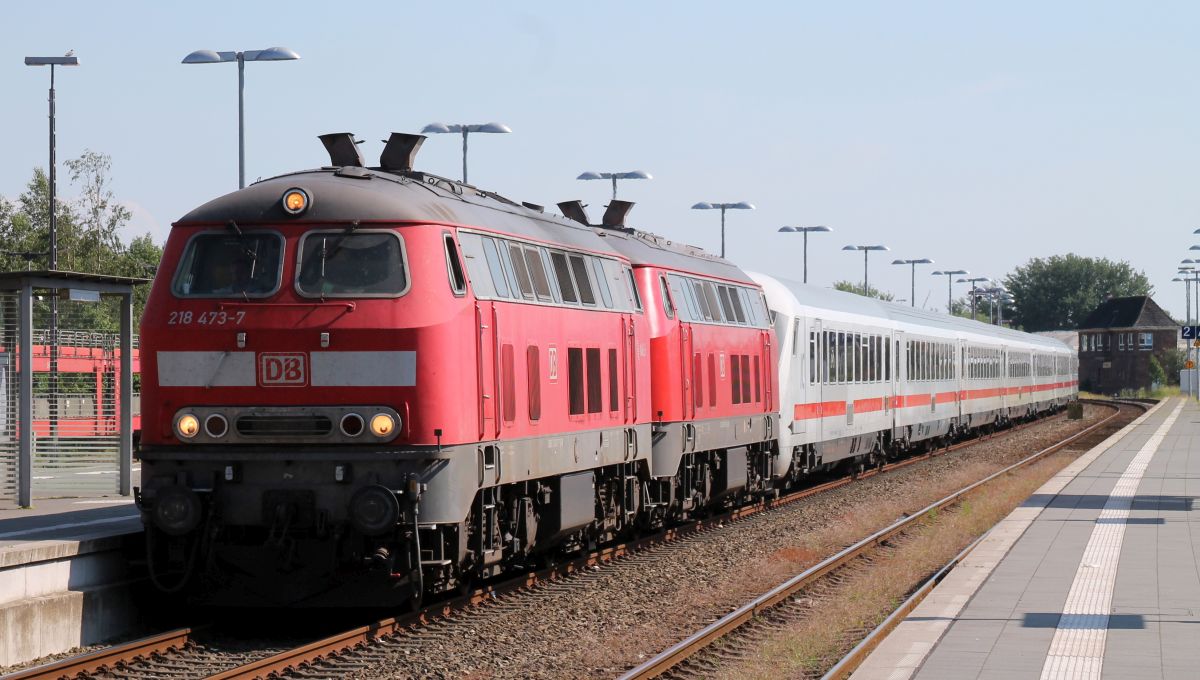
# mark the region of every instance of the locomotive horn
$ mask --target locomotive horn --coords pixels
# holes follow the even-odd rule
[[[380,157],[380,165],[383,170],[390,172],[407,172],[413,169],[416,154],[426,137],[423,135],[393,132],[385,143],[385,147]]]
[[[623,201],[614,199],[608,204],[607,209],[602,218],[602,227],[625,227],[625,219],[635,204],[629,201]]]
[[[354,140],[352,133],[331,133],[318,136],[330,155],[331,165],[338,167],[352,166],[357,167],[363,167],[364,163]]]
[[[580,223],[586,226],[589,226],[588,218],[582,202],[578,200],[561,202],[557,204],[564,216]]]

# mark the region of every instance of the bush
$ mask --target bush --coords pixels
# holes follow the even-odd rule
[[[1159,361],[1157,357],[1151,356],[1149,362],[1149,375],[1152,387],[1157,388],[1167,384],[1167,375],[1162,365]]]

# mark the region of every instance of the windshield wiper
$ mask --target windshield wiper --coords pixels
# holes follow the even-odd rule
[[[349,225],[338,235],[331,248],[327,249],[323,242],[322,255],[322,276],[324,272],[324,261],[338,252],[342,246],[345,239],[353,233],[360,225],[359,221],[355,220]]]

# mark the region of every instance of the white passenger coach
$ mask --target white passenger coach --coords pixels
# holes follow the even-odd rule
[[[763,287],[778,337],[781,428],[775,475],[798,477],[852,457],[871,464],[920,446],[941,444],[974,429],[991,428],[1062,407],[1077,394],[1077,359],[1072,349],[1057,340],[903,305],[752,273],[751,277]]]

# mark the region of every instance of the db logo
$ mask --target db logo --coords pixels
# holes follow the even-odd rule
[[[259,385],[306,385],[306,355],[302,353],[262,353],[259,357]]]

